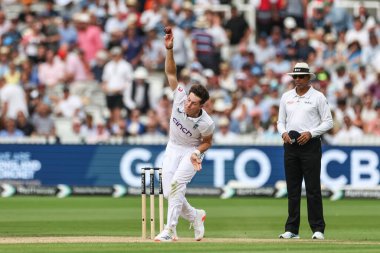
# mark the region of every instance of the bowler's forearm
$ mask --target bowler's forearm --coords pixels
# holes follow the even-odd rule
[[[173,49],[167,49],[166,52],[165,69],[165,71],[168,76],[172,75],[176,75],[176,65],[174,60]]]

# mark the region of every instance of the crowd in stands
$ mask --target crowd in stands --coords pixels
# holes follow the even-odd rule
[[[215,143],[231,143],[240,135],[270,140],[281,139],[276,128],[279,100],[283,92],[294,87],[292,78],[288,75],[296,62],[306,61],[317,76],[312,85],[326,95],[333,114],[334,127],[323,139],[329,144],[338,144],[342,141],[358,139],[365,135],[380,136],[380,26],[376,16],[371,14],[361,5],[357,15],[336,6],[333,0],[257,0],[244,6],[256,12],[255,26],[250,25],[243,12],[234,1],[212,0],[62,0],[35,1],[31,0],[8,0],[2,2],[0,13],[0,138],[18,139],[27,136],[36,136],[63,139],[57,132],[61,119],[70,120],[70,132],[84,143],[106,143],[111,137],[129,138],[139,136],[166,136],[168,132],[172,95],[167,86],[164,76],[165,49],[163,39],[165,26],[171,26],[175,37],[174,50],[179,82],[187,89],[194,83],[205,85],[210,92],[211,98],[204,108],[214,119],[216,124]],[[23,7],[16,15],[9,15],[5,10],[9,4]],[[162,83],[152,82],[152,76],[162,76]],[[100,113],[94,114],[89,109],[95,106]],[[231,7],[227,9],[216,8],[222,5]]]

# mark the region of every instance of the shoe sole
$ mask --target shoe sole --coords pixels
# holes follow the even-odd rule
[[[279,236],[279,239],[300,239],[300,237],[298,236],[288,238],[282,237],[284,236]]]

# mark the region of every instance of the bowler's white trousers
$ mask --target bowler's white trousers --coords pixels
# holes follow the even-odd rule
[[[191,155],[195,149],[195,147],[186,147],[174,144],[169,141],[164,155],[163,164],[163,189],[164,197],[168,199],[167,226],[174,228],[177,226],[179,217],[180,216],[191,222],[194,221],[196,213],[195,208],[191,206],[185,198],[186,188],[187,184],[189,183],[196,173],[190,159]]]

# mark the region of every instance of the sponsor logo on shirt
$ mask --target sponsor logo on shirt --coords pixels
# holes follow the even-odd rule
[[[178,91],[181,92],[183,91],[183,88],[182,87],[178,87]]]
[[[183,126],[181,122],[174,117],[173,118],[173,123],[186,135],[190,137],[192,136],[192,134],[188,129]]]

